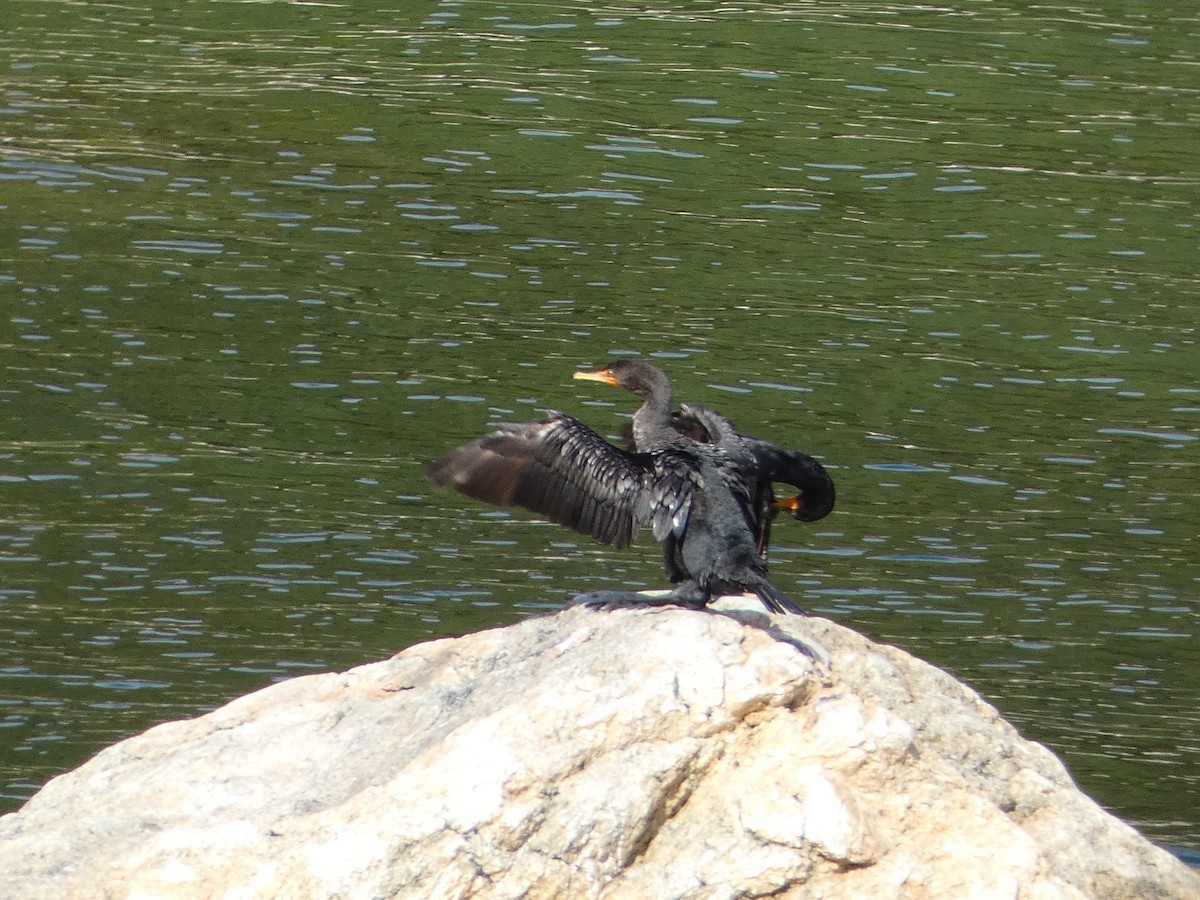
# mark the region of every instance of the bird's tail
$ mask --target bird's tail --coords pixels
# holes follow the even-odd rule
[[[804,611],[789,598],[775,587],[764,577],[752,585],[751,589],[759,598],[771,613],[789,613],[801,615],[805,615]]]

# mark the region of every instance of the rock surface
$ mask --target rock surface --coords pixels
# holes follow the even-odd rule
[[[834,898],[1200,898],[1200,877],[1078,793],[1061,763],[1044,747],[1024,740],[972,691],[938,669],[823,619],[664,609],[600,613],[575,608],[501,629],[415,646],[390,659],[340,673],[300,677],[256,692],[196,719],[165,724],[104,750],[84,766],[51,782],[19,812],[0,819],[0,893],[26,900],[99,897],[230,898]]]

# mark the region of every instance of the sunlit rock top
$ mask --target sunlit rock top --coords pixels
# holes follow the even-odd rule
[[[599,613],[577,608],[500,629],[415,646],[394,657],[342,673],[301,677],[258,691],[199,718],[166,724],[118,744],[48,785],[18,813],[0,819],[0,865],[7,894],[15,897],[322,898],[719,898],[753,896],[845,898],[1200,898],[1200,878],[1079,792],[1058,760],[1042,746],[1024,740],[971,690],[936,668],[823,619],[664,609]]]

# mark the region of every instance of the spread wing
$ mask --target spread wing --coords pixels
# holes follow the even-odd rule
[[[518,506],[545,516],[550,520],[620,548],[630,544],[640,527],[651,524],[656,541],[685,529],[698,477],[682,455],[669,449],[651,453],[631,453],[615,447],[578,420],[556,412],[540,422],[505,425],[479,439],[459,447],[430,464],[426,473],[436,485],[452,487],[469,497],[499,506]]]

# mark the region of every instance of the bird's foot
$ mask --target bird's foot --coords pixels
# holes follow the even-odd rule
[[[603,590],[580,594],[573,597],[568,606],[581,606],[596,610],[606,610],[636,608],[652,608],[666,606],[676,606],[694,609],[702,609],[706,607],[710,598],[706,595],[695,591],[645,592]]]
[[[594,610],[608,610],[647,605],[645,600],[637,592],[604,590],[584,593],[574,596],[568,604],[568,607],[582,606]]]

